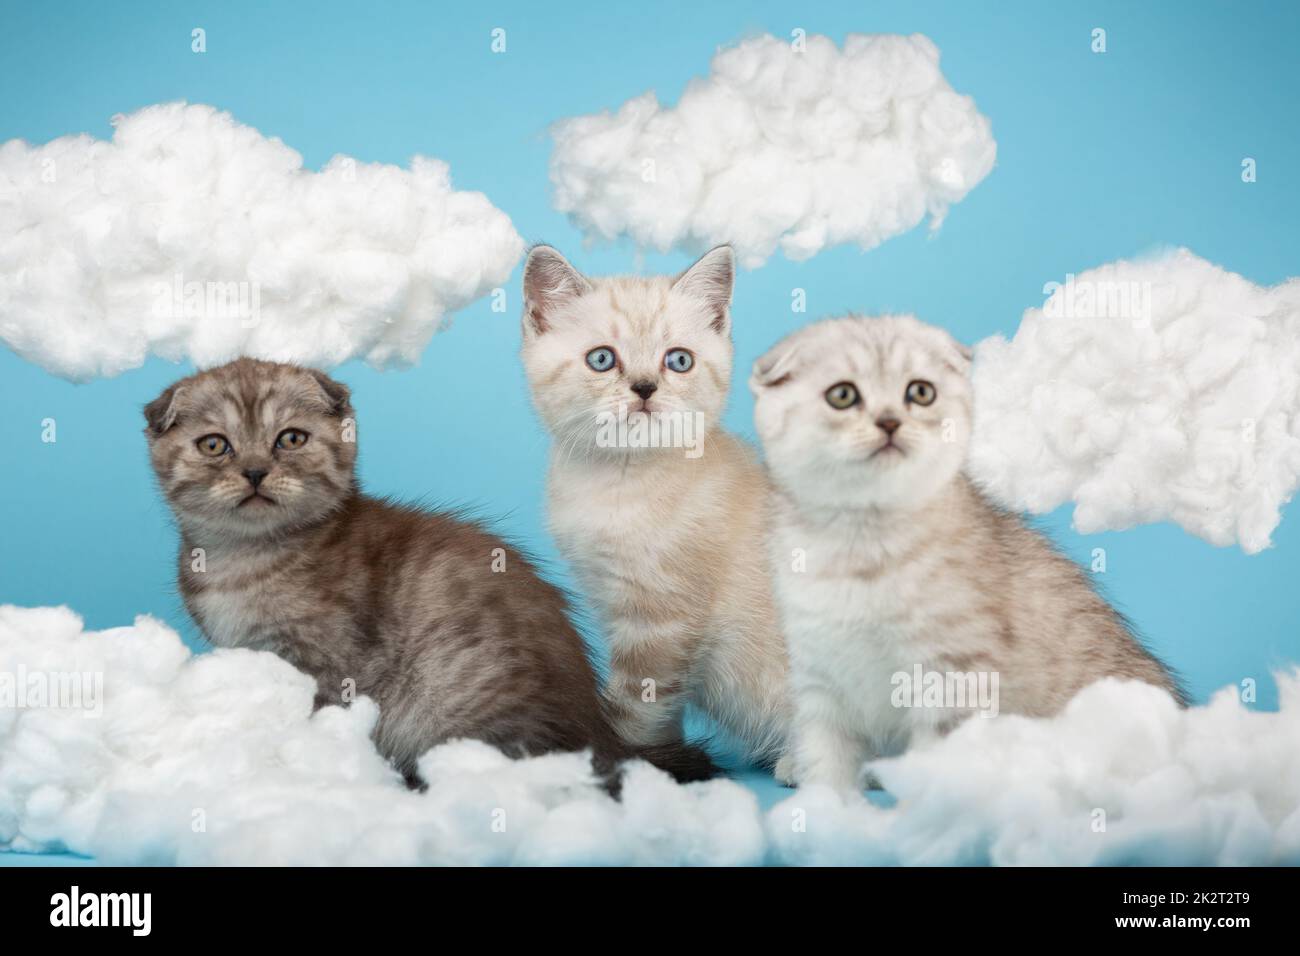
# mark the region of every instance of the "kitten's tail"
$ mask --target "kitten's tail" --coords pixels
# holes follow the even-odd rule
[[[656,746],[636,747],[617,741],[595,749],[593,764],[608,791],[617,798],[621,793],[625,764],[627,760],[641,759],[668,773],[679,783],[695,782],[709,779],[719,774],[719,770],[704,748],[681,741]]]
[[[600,742],[593,748],[611,792],[616,796],[620,790],[623,772],[620,764],[629,759],[641,759],[668,773],[680,784],[706,780],[718,775],[720,771],[704,748],[687,742],[681,738],[665,743],[653,745],[639,745],[626,741],[615,729],[621,707],[613,698],[602,696],[601,701],[604,726],[599,734]]]
[[[631,755],[645,760],[654,766],[667,772],[679,783],[685,783],[706,780],[718,775],[720,771],[706,750],[702,747],[681,741],[673,743],[643,748],[635,749]]]

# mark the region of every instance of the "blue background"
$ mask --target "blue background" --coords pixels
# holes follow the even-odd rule
[[[1297,273],[1300,147],[1294,104],[1300,101],[1300,6],[1289,4],[749,3],[555,4],[248,3],[4,3],[0,45],[0,137],[44,141],[82,130],[107,139],[111,115],[170,100],[210,103],[302,152],[308,168],[320,168],[334,153],[405,165],[417,152],[449,160],[457,187],[484,191],[527,240],[555,243],[589,273],[677,270],[686,255],[639,255],[627,245],[583,250],[580,234],[549,205],[547,126],[557,118],[614,107],[649,88],[674,103],[688,79],[706,72],[714,48],[764,30],[786,38],[795,27],[841,40],[850,32],[925,33],[937,43],[948,80],[992,120],[998,164],[932,237],[924,227],[866,253],[842,246],[798,265],[779,258],[739,277],[734,305],[737,370],[729,426],[752,436],[745,369],[776,338],[805,321],[841,311],[909,310],[971,342],[996,332],[1013,333],[1023,309],[1041,304],[1043,283],[1161,246],[1180,245],[1264,285]],[[199,645],[173,587],[174,534],[148,468],[140,407],[187,369],[156,360],[114,379],[72,386],[0,349],[0,601],[25,605],[68,604],[96,628],[126,624],[138,613],[158,615]],[[543,484],[548,442],[533,416],[518,357],[518,269],[507,314],[491,313],[487,299],[460,313],[413,370],[378,372],[353,362],[336,373],[353,387],[359,416],[362,479],[369,492],[472,506],[545,560],[554,581],[569,582],[543,526]],[[1254,678],[1263,708],[1277,705],[1269,670],[1300,658],[1300,521],[1285,515],[1273,549],[1256,556],[1214,547],[1170,525],[1083,537],[1070,530],[1068,507],[1039,522],[1081,561],[1098,545],[1107,550],[1106,592],[1186,679],[1197,700],[1223,685]],[[807,289],[808,314],[791,313],[791,290]],[[1092,28],[1107,29],[1107,53],[1090,52]],[[494,27],[507,29],[507,53],[489,51]],[[207,53],[190,51],[193,27],[207,29]],[[58,442],[41,442],[41,421],[57,419]],[[1258,162],[1258,182],[1241,182],[1241,160]]]

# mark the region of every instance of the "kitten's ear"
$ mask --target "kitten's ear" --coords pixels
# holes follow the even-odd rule
[[[730,330],[729,311],[735,276],[735,259],[733,249],[728,245],[721,245],[709,251],[674,280],[673,289],[681,293],[705,301],[712,316],[710,326],[714,331],[728,335]]]
[[[320,386],[331,406],[330,414],[340,415],[346,410],[350,409],[350,391],[347,386],[333,379],[321,371],[309,368],[306,370]]]
[[[524,309],[523,324],[525,335],[539,335],[549,330],[551,316],[557,307],[593,290],[591,283],[583,276],[554,248],[539,244],[530,250],[525,264],[523,280]]]
[[[158,438],[174,425],[177,418],[176,400],[181,392],[181,382],[171,384],[156,398],[144,406],[143,410],[146,421],[146,434],[151,439]]]
[[[960,342],[945,331],[942,331],[943,339],[942,357],[945,363],[954,371],[961,375],[966,376],[970,373],[973,361],[973,349]]]
[[[797,362],[798,354],[796,345],[787,340],[778,343],[754,363],[749,382],[751,390],[756,396],[764,389],[782,386],[792,379]]]

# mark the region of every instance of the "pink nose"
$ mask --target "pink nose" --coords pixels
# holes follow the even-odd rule
[[[897,418],[882,418],[877,420],[875,424],[889,435],[892,436],[896,430],[900,427],[901,423]]]

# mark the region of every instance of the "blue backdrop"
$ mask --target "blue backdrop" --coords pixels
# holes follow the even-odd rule
[[[549,204],[547,125],[557,118],[612,107],[650,87],[672,102],[691,77],[705,73],[714,48],[759,31],[775,33],[923,32],[938,44],[953,88],[974,96],[998,140],[998,165],[932,237],[922,228],[869,252],[839,247],[798,265],[779,258],[739,277],[734,306],[738,374],[728,424],[750,436],[752,404],[742,382],[751,361],[796,324],[844,309],[913,311],[970,341],[1016,328],[1023,309],[1041,303],[1044,282],[1163,245],[1182,245],[1259,283],[1272,284],[1300,271],[1295,229],[1300,219],[1300,135],[1294,112],[1300,97],[1300,8],[1293,4],[746,3],[544,4],[311,3],[16,3],[6,0],[0,32],[0,138],[39,141],[81,131],[108,138],[110,115],[177,98],[212,104],[297,149],[315,169],[336,153],[404,165],[417,152],[449,160],[457,187],[483,190],[528,240],[555,243],[587,271],[676,270],[685,256],[638,256],[628,246],[583,250],[579,234]],[[97,628],[129,623],[138,612],[159,616],[195,640],[173,585],[174,537],[148,468],[139,407],[187,369],[156,361],[112,380],[70,385],[0,349],[0,601],[29,605],[68,604]],[[369,491],[434,502],[469,503],[545,559],[555,581],[568,581],[543,525],[543,482],[548,444],[530,408],[518,355],[518,270],[505,316],[481,302],[459,314],[412,371],[378,372],[354,363],[337,371],[354,389],[361,428],[361,470]],[[1258,679],[1261,707],[1277,702],[1269,669],[1300,658],[1300,522],[1292,505],[1269,551],[1256,556],[1216,548],[1169,525],[1085,537],[1070,531],[1068,509],[1041,522],[1076,557],[1106,547],[1105,590],[1184,676],[1198,700],[1223,684]],[[1258,182],[1242,183],[1239,164],[1248,155],[1258,162]],[[490,31],[508,30],[508,53],[490,53]],[[1107,29],[1107,53],[1090,52],[1092,28]],[[794,287],[807,289],[807,315],[789,309]],[[58,420],[58,442],[41,442],[42,419]],[[190,30],[207,31],[207,53],[191,53]]]

